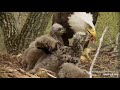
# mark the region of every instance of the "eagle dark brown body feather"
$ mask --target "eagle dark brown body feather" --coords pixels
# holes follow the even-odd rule
[[[63,40],[64,44],[64,45],[69,46],[69,42],[68,39],[72,38],[74,34],[74,30],[70,28],[69,24],[68,23],[68,17],[72,14],[74,13],[72,12],[55,12],[53,16],[53,25],[55,23],[59,23],[60,24],[66,29],[66,33],[62,35]],[[98,14],[98,12],[91,12],[93,15],[93,23],[95,24],[97,20]]]
[[[80,58],[79,58],[81,54],[82,50],[81,46],[82,39],[78,37],[76,38],[74,38],[73,43],[71,47],[65,46],[63,44],[59,43],[60,42],[52,37],[45,35],[44,35],[38,39],[36,39],[35,44],[33,42],[32,45],[36,45],[35,46],[39,51],[39,49],[46,54],[42,55],[39,55],[38,54],[39,58],[36,63],[32,70],[32,71],[36,71],[36,69],[42,68],[50,70],[57,73],[61,73],[62,70],[62,73],[67,73],[71,75],[72,74],[72,70],[75,70],[79,76],[81,72],[81,71],[78,66],[80,63]],[[68,39],[73,37],[74,31],[68,29],[70,29],[70,27],[67,29],[66,27],[66,34],[63,34],[62,37],[64,41],[63,42],[67,39],[68,40]],[[47,52],[51,52],[51,53],[47,53],[43,50],[47,49],[49,51]],[[66,76],[69,77],[80,77],[75,75],[76,76]],[[69,42],[65,42],[64,44],[69,45]],[[70,69],[69,67],[71,66],[72,68]],[[64,22],[60,22],[63,23],[64,25]],[[61,66],[62,68],[62,69],[60,68]],[[80,41],[81,41],[81,42],[77,42]],[[66,17],[68,17],[67,15]],[[66,39],[64,39],[65,37]],[[33,48],[32,46],[31,48]],[[69,14],[70,16],[70,13]],[[72,34],[69,34],[70,33]],[[84,42],[84,39],[83,40]],[[68,64],[65,64],[66,63]],[[66,68],[67,67],[69,68]]]
[[[69,43],[68,39],[73,37],[74,32],[70,27],[68,23],[68,18],[70,15],[71,14],[74,12],[66,12],[68,13],[64,12],[58,12],[54,14],[53,19],[53,25],[55,23],[59,23],[60,24],[66,29],[66,33],[62,35],[63,40],[64,44],[64,45],[68,46],[69,44]]]

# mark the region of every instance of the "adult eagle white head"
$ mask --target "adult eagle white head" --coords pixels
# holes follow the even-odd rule
[[[80,32],[87,34],[91,35],[90,36],[90,39],[93,41],[97,40],[96,39],[96,34],[95,27],[93,23],[93,15],[91,13],[81,12],[75,12],[68,17],[68,22],[71,28],[72,29],[73,29],[75,33]]]
[[[91,38],[88,40],[94,41],[96,40],[96,36],[95,25],[93,23],[93,15],[91,13],[81,12],[58,12],[60,13],[56,13],[53,18],[53,23],[56,23],[54,22],[61,24],[65,29],[66,27],[66,33],[62,35],[63,41],[64,41],[64,45],[67,45],[68,47],[69,43],[68,39],[72,38],[74,34],[78,32],[82,32],[86,34],[89,34],[87,35]]]

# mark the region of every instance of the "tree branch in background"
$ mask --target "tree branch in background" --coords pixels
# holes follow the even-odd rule
[[[47,26],[52,16],[52,12],[30,12],[26,20],[26,21],[23,26],[22,29],[18,30],[19,26],[18,28],[17,25],[18,21],[16,21],[13,13],[11,12],[1,12],[0,15],[0,24],[3,31],[4,37],[5,46],[7,50],[8,53],[11,54],[17,54],[19,53],[27,47],[31,41],[32,41],[37,37],[43,34],[46,29]],[[18,17],[20,17],[19,15]]]
[[[23,27],[19,36],[18,35],[18,39],[17,42],[19,46],[18,47],[18,52],[19,52],[23,49],[27,47],[31,41],[32,41],[41,34],[42,35],[45,30],[52,15],[52,13],[48,12],[50,13],[44,12],[31,12],[28,17]]]
[[[99,53],[100,49],[102,45],[103,39],[105,34],[108,29],[108,27],[106,27],[102,34],[102,35],[99,42],[99,46],[96,53],[92,63],[89,71],[90,77],[91,79],[92,77],[92,71],[95,63],[97,59],[97,57]]]
[[[17,46],[14,42],[18,33],[17,34],[18,30],[15,23],[16,23],[15,20],[15,18],[14,18],[12,13],[10,12],[1,12],[0,15],[0,25],[3,31],[4,36],[4,40],[5,46],[7,50],[8,53],[12,53],[16,50],[16,46]]]

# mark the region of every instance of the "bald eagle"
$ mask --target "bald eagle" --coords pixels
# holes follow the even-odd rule
[[[54,23],[58,23],[61,24],[66,30],[66,34],[65,32],[62,36],[64,44],[64,45],[69,46],[69,42],[68,39],[72,38],[75,33],[78,32],[83,32],[89,35],[90,36],[90,40],[94,41],[96,38],[95,24],[97,19],[98,14],[94,12],[93,13],[92,11],[93,15],[91,13],[81,12],[56,12],[53,16],[53,25]]]
[[[69,43],[69,39],[71,39],[75,33],[80,32],[82,32],[86,34],[88,38],[86,42],[83,47],[84,47],[83,50],[84,48],[83,53],[84,53],[89,44],[90,41],[93,41],[93,43],[96,39],[96,34],[95,25],[97,20],[98,14],[98,12],[90,12],[92,13],[88,12],[56,12],[53,17],[53,25],[54,23],[58,23],[61,24],[66,30],[66,34],[65,32],[62,36],[62,38],[64,45],[68,46],[70,45]],[[87,56],[87,51],[86,54]]]

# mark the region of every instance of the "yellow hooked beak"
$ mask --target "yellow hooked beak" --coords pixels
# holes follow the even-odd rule
[[[90,39],[91,41],[95,42],[96,40],[96,32],[95,28],[91,28],[86,30],[91,34]]]

